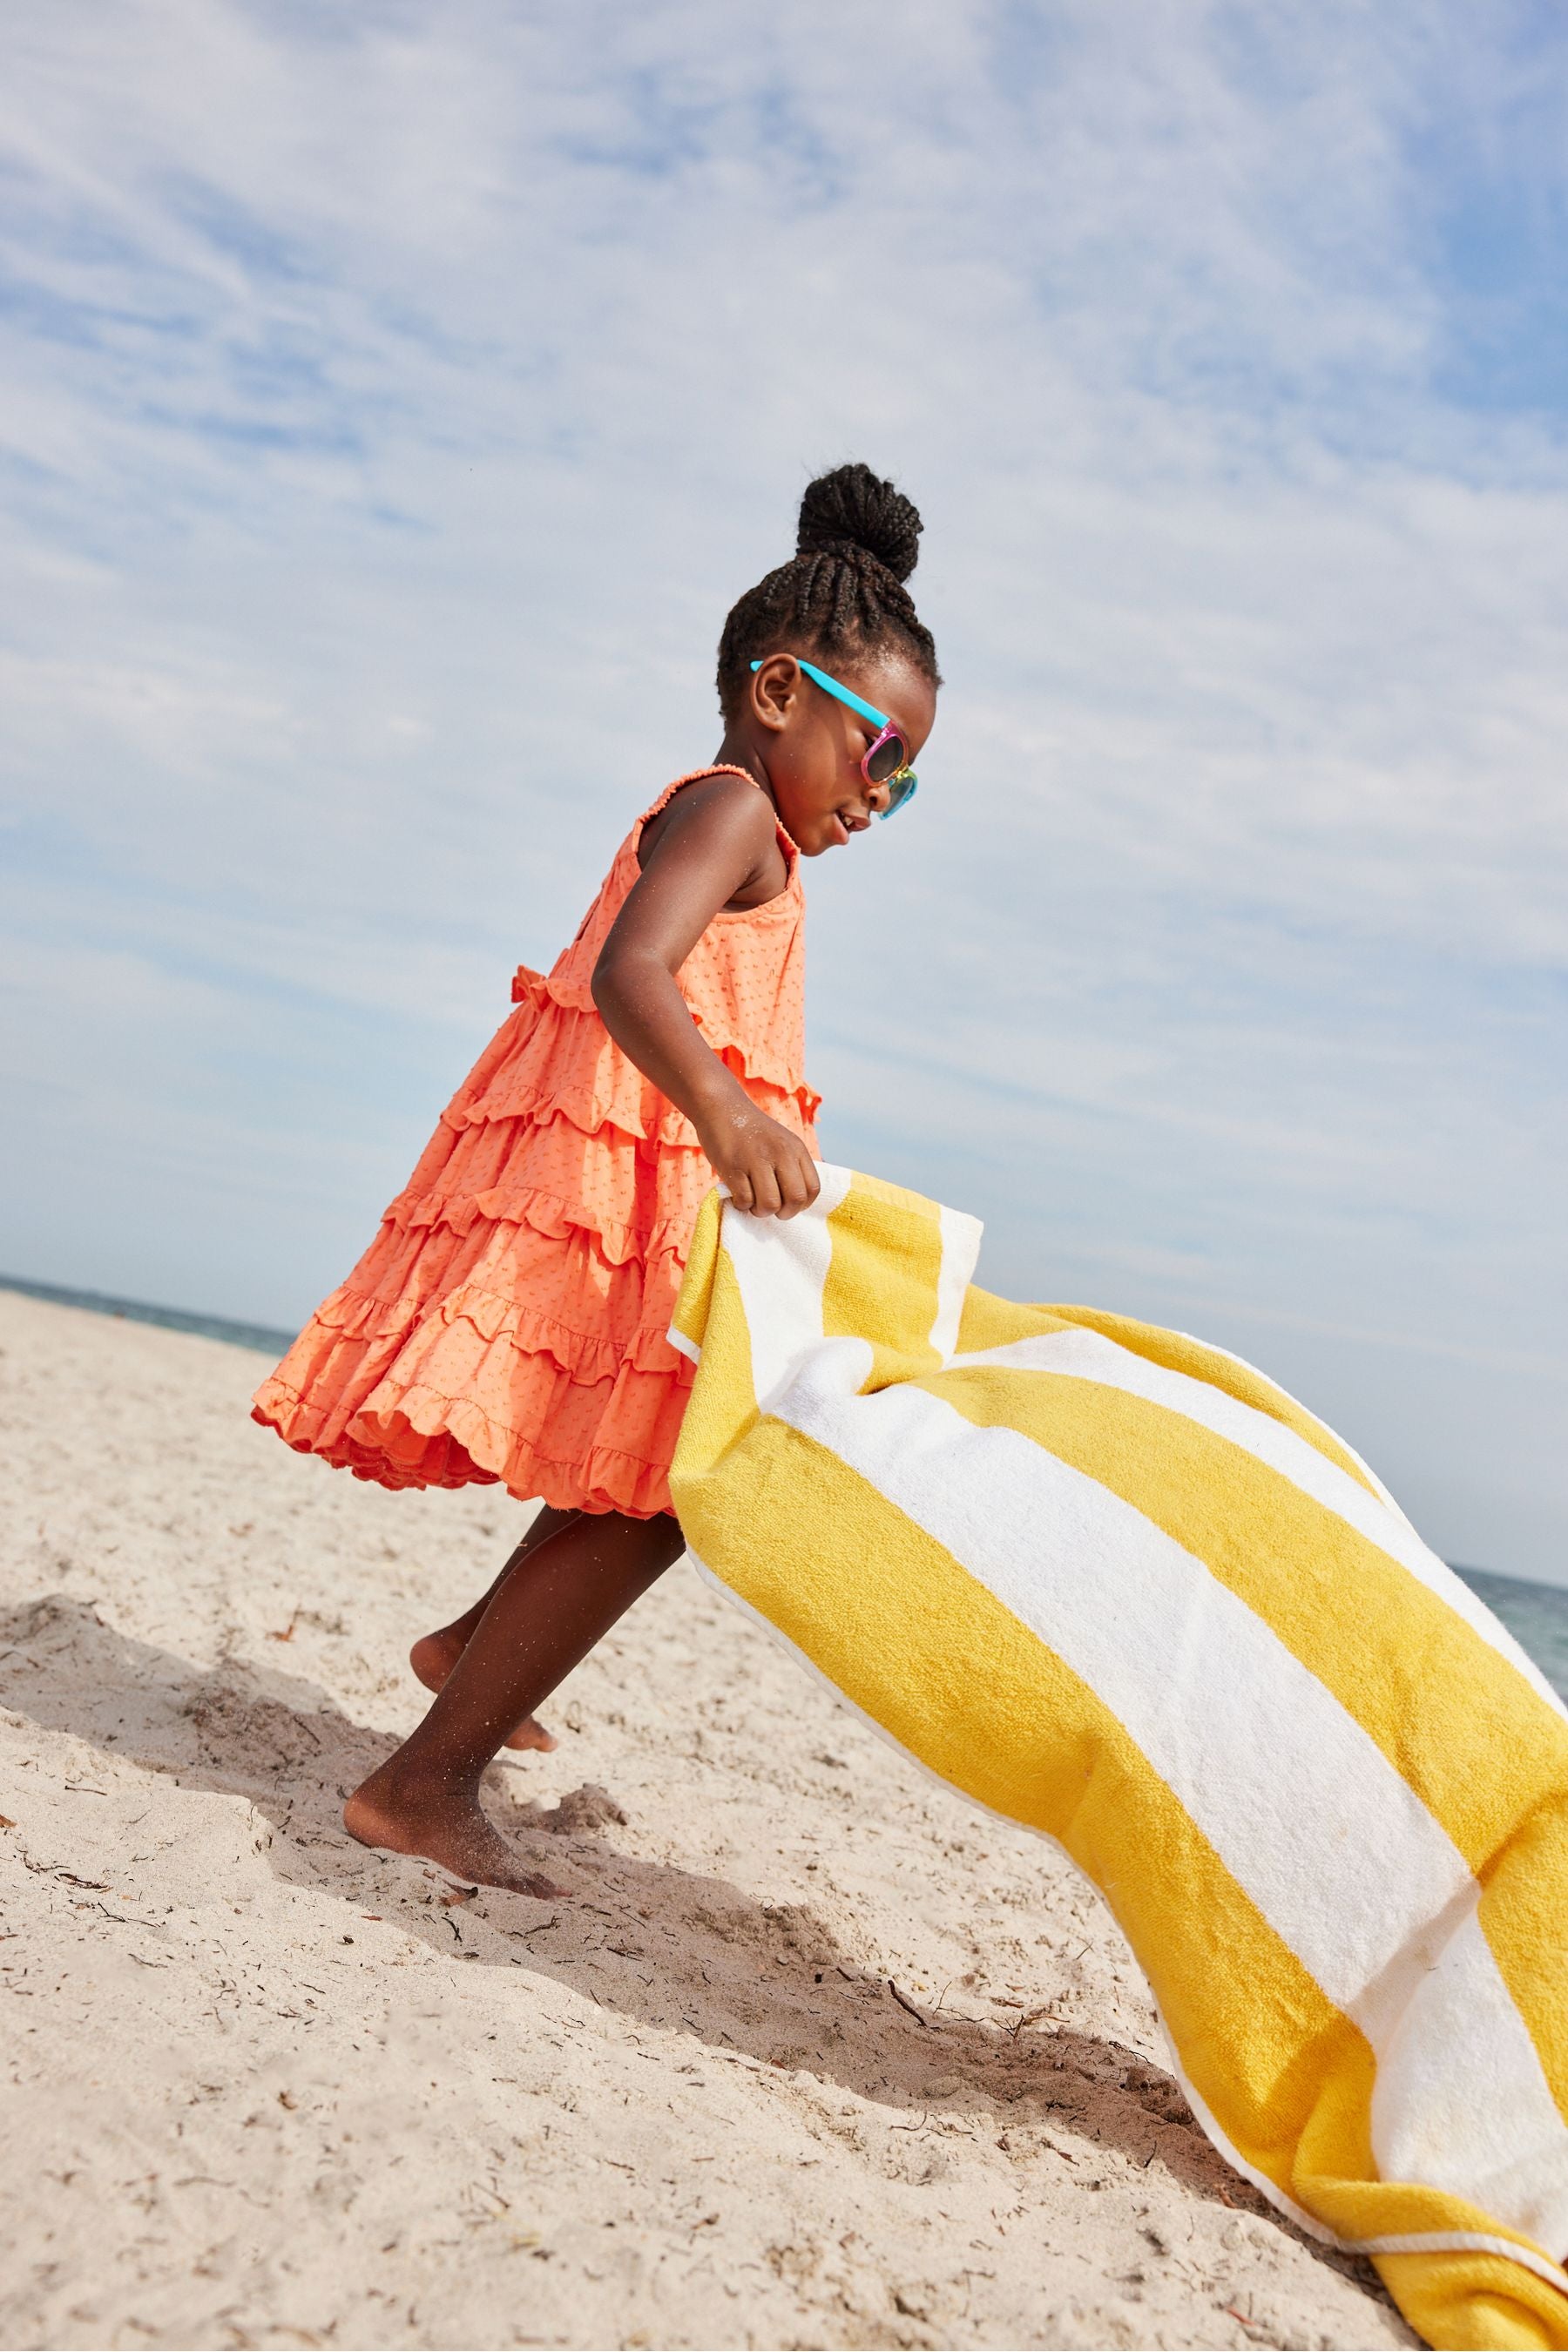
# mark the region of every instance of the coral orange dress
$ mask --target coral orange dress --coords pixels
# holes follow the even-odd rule
[[[514,1494],[563,1507],[647,1517],[670,1508],[668,1475],[694,1368],[666,1339],[698,1207],[715,1180],[689,1120],[653,1087],[609,1035],[592,1001],[590,979],[605,940],[637,876],[641,829],[684,784],[725,770],[707,767],[674,781],[632,828],[576,936],[546,977],[521,967],[511,987],[515,1006],[447,1108],[410,1181],[348,1280],[325,1301],[254,1399],[253,1416],[296,1447],[391,1488],[500,1482]],[[700,1031],[760,1108],[815,1147],[816,1097],[804,1079],[804,902],[797,849],[780,825],[787,886],[762,907],[718,913],[676,977]]]

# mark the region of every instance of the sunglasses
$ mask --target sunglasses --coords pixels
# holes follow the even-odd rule
[[[883,821],[909,803],[917,790],[917,776],[908,763],[909,754],[906,740],[894,721],[811,662],[796,657],[798,667],[821,688],[848,707],[880,730],[859,761],[859,769],[868,784],[887,795],[886,804],[873,812]],[[763,667],[761,660],[753,660],[749,667],[753,674]]]

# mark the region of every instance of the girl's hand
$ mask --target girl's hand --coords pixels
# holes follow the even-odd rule
[[[704,1152],[737,1207],[752,1214],[790,1218],[816,1199],[821,1185],[816,1164],[801,1138],[757,1108],[738,1085],[732,1098],[695,1123]]]

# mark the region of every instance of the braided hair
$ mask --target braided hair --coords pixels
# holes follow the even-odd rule
[[[828,658],[885,650],[907,656],[934,688],[941,685],[933,637],[920,620],[904,583],[916,566],[921,520],[912,502],[862,463],[844,465],[809,483],[801,502],[795,557],[770,572],[737,601],[728,616],[720,640],[717,679],[721,711],[731,714],[750,677],[750,663],[774,652],[798,649]]]

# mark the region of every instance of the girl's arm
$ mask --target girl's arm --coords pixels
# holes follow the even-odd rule
[[[778,856],[773,814],[763,793],[735,777],[719,777],[687,788],[677,797],[596,961],[592,985],[595,1003],[611,1035],[657,1087],[691,1120],[706,1155],[739,1207],[755,1213],[791,1216],[816,1198],[820,1184],[812,1155],[799,1137],[761,1110],[699,1033],[674,977],[719,909],[765,882]]]

